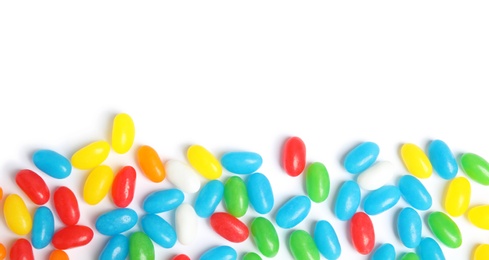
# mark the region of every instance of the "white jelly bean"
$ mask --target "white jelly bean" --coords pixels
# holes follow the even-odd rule
[[[194,209],[191,205],[187,203],[183,203],[176,209],[175,216],[175,220],[177,237],[179,242],[184,245],[188,245],[192,243],[197,234],[198,224],[198,219]]]
[[[191,166],[183,162],[176,160],[168,160],[165,164],[166,176],[171,183],[184,192],[189,193],[193,193],[197,192],[200,188],[201,184],[198,174]]]

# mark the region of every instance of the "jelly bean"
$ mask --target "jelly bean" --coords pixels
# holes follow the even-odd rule
[[[119,171],[114,178],[112,184],[112,193],[111,191],[113,201],[116,206],[122,208],[127,207],[132,201],[134,197],[134,194],[136,182],[136,173],[135,169],[131,166],[123,166]]]
[[[194,205],[196,213],[199,217],[206,218],[210,217],[212,215],[222,199],[224,191],[224,185],[218,180],[211,180],[201,189],[195,201],[195,205]]]
[[[435,237],[448,247],[453,248],[458,248],[462,243],[462,238],[460,230],[457,225],[449,216],[442,212],[433,212],[429,214],[428,219],[428,224]]]
[[[0,260],[4,260],[7,254],[7,251],[5,247],[1,242],[0,245]]]
[[[429,209],[432,205],[432,200],[431,196],[423,184],[416,177],[409,175],[405,175],[400,178],[398,185],[399,189],[404,200],[416,209],[421,210],[425,210]]]
[[[363,172],[359,174],[357,178],[357,182],[362,189],[369,190],[374,190],[378,189],[383,186],[392,179],[394,171],[394,167],[392,163],[388,161],[379,161]]]
[[[320,260],[320,253],[313,239],[306,231],[302,230],[294,230],[291,234],[289,240],[289,247],[294,259],[301,259]]]
[[[376,215],[381,213],[395,206],[401,197],[401,194],[397,186],[387,185],[371,192],[365,197],[364,204],[364,209],[367,214],[372,215]]]
[[[201,255],[199,259],[202,260],[236,260],[237,258],[237,252],[232,248],[228,246],[218,246],[210,249],[205,252]]]
[[[200,188],[201,184],[198,174],[191,166],[185,163],[181,162],[177,160],[169,160],[164,164],[165,168],[167,177],[170,182],[178,188],[187,193],[193,193],[197,192]]]
[[[326,168],[322,163],[318,162],[314,162],[307,167],[306,174],[306,188],[307,194],[311,200],[317,203],[322,202],[326,200],[329,194],[330,190],[330,181],[329,174]]]
[[[249,231],[247,226],[242,222],[231,214],[224,212],[215,212],[210,218],[210,223],[213,230],[228,241],[237,243],[245,241],[249,235]]]
[[[129,239],[125,236],[121,234],[117,234],[117,235],[112,236],[108,241],[104,247],[98,259],[101,260],[125,260],[129,254]]]
[[[413,252],[410,252],[403,254],[400,259],[401,260],[419,260],[419,258],[417,254]]]
[[[13,244],[10,251],[10,259],[13,260],[34,260],[34,256],[32,247],[29,241],[23,238],[18,238]]]
[[[155,214],[148,214],[143,216],[141,220],[141,225],[143,230],[151,239],[153,241],[164,248],[172,248],[175,244],[177,240],[177,236],[175,231],[173,227],[165,220],[161,217]]]
[[[74,167],[79,169],[86,170],[93,168],[99,165],[104,162],[107,158],[110,152],[110,146],[108,142],[102,140],[100,141],[96,141],[89,144],[83,147],[74,153],[71,158],[71,162]]]
[[[219,178],[222,174],[222,167],[220,163],[215,156],[202,146],[198,145],[193,145],[188,148],[187,153],[187,158],[191,166],[199,173],[204,177],[211,180]]]
[[[379,147],[376,143],[370,142],[363,142],[355,147],[351,150],[346,155],[343,163],[345,168],[349,173],[356,174],[360,173],[364,171],[368,168],[376,161],[380,151]]]
[[[451,180],[448,185],[445,193],[444,202],[444,207],[447,213],[453,217],[457,217],[463,215],[469,206],[471,193],[471,189],[470,182],[464,177],[458,177]]]
[[[154,246],[151,240],[145,233],[140,231],[136,231],[130,235],[129,240],[129,259],[144,260],[155,260],[155,251]]]
[[[472,260],[484,260],[489,259],[489,244],[480,244],[475,247]]]
[[[99,203],[108,193],[112,185],[113,179],[114,179],[114,175],[112,170],[109,166],[105,165],[101,165],[94,168],[89,174],[85,182],[83,192],[83,197],[86,203],[90,205],[95,205]]]
[[[155,191],[146,196],[143,202],[143,209],[148,213],[159,213],[169,211],[177,208],[184,200],[184,196],[183,192],[177,189],[168,189],[162,190]]]
[[[269,257],[274,257],[278,253],[279,247],[279,240],[278,235],[273,224],[267,219],[263,217],[256,217],[252,222],[250,228],[253,240],[258,249],[264,256]]]
[[[26,235],[31,231],[32,227],[32,219],[30,214],[23,200],[19,195],[15,194],[11,194],[6,197],[4,204],[4,214],[5,220],[7,225],[11,231],[18,235]]]
[[[445,257],[442,250],[438,244],[434,239],[427,237],[422,239],[419,245],[416,249],[417,254],[421,260],[443,260],[446,258]]]
[[[473,180],[483,185],[489,185],[489,163],[485,159],[478,155],[471,153],[464,153],[460,158],[461,167],[464,172]]]
[[[467,215],[470,222],[477,227],[481,228],[482,229],[489,230],[489,205],[479,205],[481,206],[477,206],[470,208]]]
[[[69,188],[65,186],[61,186],[56,189],[54,193],[54,203],[57,214],[61,221],[66,225],[74,225],[78,223],[80,217],[80,213],[77,199],[75,195]]]
[[[283,204],[278,210],[276,214],[276,222],[279,227],[288,229],[289,228],[293,228],[305,219],[309,213],[311,206],[310,199],[306,196],[298,195],[293,197]]]
[[[361,198],[360,192],[360,188],[356,182],[352,181],[345,181],[339,189],[335,203],[334,210],[335,216],[339,219],[345,221],[350,219],[354,215],[358,208],[360,204]]]
[[[227,170],[232,173],[239,174],[250,174],[256,172],[262,164],[262,157],[258,154],[253,152],[241,151],[236,152],[228,152],[224,154],[221,158],[221,165]]]
[[[261,214],[265,214],[269,213],[272,209],[274,205],[274,197],[273,193],[272,188],[268,179],[264,174],[260,173],[254,173],[249,176],[246,183],[247,192],[250,204],[254,209],[257,212]]]
[[[395,260],[396,255],[394,246],[393,245],[389,243],[385,243],[376,249],[373,254],[371,259],[374,260]]]
[[[128,114],[124,113],[119,113],[114,117],[113,122],[111,141],[112,143],[112,147],[116,153],[123,154],[129,151],[133,144],[135,136],[135,128],[134,123],[132,119]]]
[[[364,255],[369,254],[372,250],[375,244],[375,234],[372,222],[369,216],[363,212],[358,212],[351,218],[350,229],[350,233],[354,247],[359,253]]]
[[[164,167],[163,163],[160,158],[156,151],[151,147],[147,145],[142,145],[144,146],[139,147],[137,151],[137,162],[142,171],[149,180],[156,183],[162,182],[166,176],[166,171]]]
[[[329,222],[324,220],[321,220],[316,223],[314,231],[314,240],[317,247],[319,251],[325,258],[330,259],[338,259],[341,254],[341,247],[338,238],[334,229]]]
[[[415,176],[419,178],[427,178],[431,176],[433,169],[431,163],[426,155],[422,149],[414,144],[408,143],[402,145],[401,150],[401,157],[404,164],[408,171]]]
[[[92,240],[94,234],[91,228],[87,226],[79,225],[73,225],[71,226],[67,226],[55,232],[51,242],[54,248],[62,250],[78,247],[86,245]]]
[[[416,248],[419,244],[421,240],[422,230],[422,222],[421,218],[417,212],[417,211],[412,208],[409,207],[402,209],[398,216],[397,221],[397,231],[400,239],[403,244],[408,248]]]
[[[54,217],[52,211],[48,207],[42,206],[35,211],[33,221],[32,236],[31,238],[32,246],[37,249],[41,249],[45,247],[50,243],[52,238],[54,234],[54,230],[55,226]]]
[[[138,220],[138,216],[136,212],[132,209],[128,208],[118,208],[109,211],[100,215],[96,220],[95,226],[98,232],[104,235],[111,236],[124,232],[130,229],[135,226]]]
[[[49,256],[49,260],[69,260],[69,256],[68,255],[65,251],[57,249],[54,249]]]
[[[38,169],[50,176],[57,179],[63,179],[69,176],[72,171],[72,167],[71,163],[67,158],[60,154],[56,152],[51,150],[47,150],[43,149],[44,150],[38,150],[34,153],[32,158],[33,162]]]
[[[231,176],[233,177],[228,178],[224,185],[224,204],[226,211],[236,217],[241,217],[245,215],[248,209],[249,204],[249,200],[247,192],[245,183],[240,177],[236,176]]]
[[[262,258],[257,254],[253,252],[249,252],[247,253],[243,256],[242,260],[262,260]]]
[[[441,178],[448,180],[453,179],[456,175],[458,171],[458,165],[456,160],[453,154],[450,149],[444,141],[438,140],[434,140],[429,144],[428,151],[428,156],[434,170],[438,173]]]
[[[32,202],[38,205],[43,205],[49,200],[50,196],[50,192],[46,184],[42,178],[36,173],[28,169],[24,169],[19,171],[16,175],[15,179],[17,184],[26,195],[30,198]]]
[[[197,216],[195,211],[191,205],[186,203],[182,203],[176,210],[175,215],[175,222],[177,237],[179,242],[184,245],[187,245],[193,242],[197,234],[197,225],[198,227]]]
[[[4,199],[3,198],[3,190],[0,186],[0,200]]]
[[[305,168],[306,160],[306,148],[304,143],[302,139],[298,137],[294,136],[287,139],[284,144],[282,152],[282,163],[283,167],[287,174],[293,177],[297,176],[301,174]]]
[[[187,255],[183,254],[180,254],[175,256],[171,259],[174,260],[190,260],[190,259]]]

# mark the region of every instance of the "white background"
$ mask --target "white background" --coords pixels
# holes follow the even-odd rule
[[[321,161],[328,168],[332,184],[330,196],[325,202],[313,205],[309,217],[295,228],[311,232],[316,221],[322,219],[330,221],[336,229],[342,248],[342,259],[368,259],[356,253],[350,241],[347,223],[337,220],[332,213],[335,195],[342,181],[354,178],[342,168],[342,157],[361,141],[375,141],[381,148],[379,159],[391,161],[396,167],[396,177],[389,182],[395,184],[400,175],[408,173],[400,160],[399,147],[404,143],[413,143],[425,149],[430,140],[443,139],[457,156],[465,152],[473,152],[489,159],[487,108],[489,77],[489,3],[485,1],[342,1],[247,1],[243,2],[217,1],[140,1],[136,3],[125,1],[1,1],[0,7],[0,184],[5,194],[18,193],[25,199],[31,214],[36,208],[15,184],[14,175],[22,168],[36,169],[30,158],[35,149],[52,149],[70,158],[74,151],[93,141],[110,138],[112,119],[119,112],[129,113],[135,122],[137,134],[134,148],[126,155],[111,153],[106,163],[116,169],[128,164],[136,167],[135,150],[139,145],[148,144],[157,150],[162,160],[173,159],[185,160],[186,147],[200,143],[218,157],[226,151],[248,150],[260,153],[265,161],[259,171],[268,175],[274,190],[276,207],[267,217],[273,220],[277,208],[293,195],[305,194],[304,177],[290,178],[280,167],[280,150],[285,138],[295,135],[301,137],[307,146],[307,162]],[[195,242],[187,247],[177,243],[173,249],[164,249],[155,244],[157,259],[170,259],[175,253],[187,253],[193,260],[213,245],[232,245],[242,256],[245,251],[257,251],[250,238],[242,244],[231,244],[213,232],[207,220],[201,219]],[[68,179],[58,180],[42,175],[51,189],[64,185],[72,187],[79,199],[82,216],[79,223],[94,227],[96,216],[115,207],[108,196],[97,206],[89,206],[82,199],[82,187],[88,171],[74,170]],[[463,245],[455,250],[441,245],[447,259],[468,259],[475,245],[489,242],[489,232],[473,227],[464,216],[454,219],[463,233]],[[392,242],[398,253],[410,251],[400,243],[395,231],[395,216],[406,203],[401,200],[392,210],[373,217],[377,246],[384,242]],[[142,215],[141,202],[150,191],[171,187],[167,180],[159,184],[151,183],[138,171],[136,195],[131,206]],[[66,250],[72,259],[96,259],[108,238],[95,232],[95,237],[87,247]],[[423,181],[433,197],[433,206],[429,211],[420,213],[424,220],[430,211],[442,210],[442,197],[446,182],[435,173]],[[488,203],[488,188],[471,181],[473,192],[471,206]],[[292,259],[287,246],[290,232],[277,227],[280,237],[280,251],[275,259]],[[0,220],[0,241],[9,247],[18,236],[8,229],[2,216]],[[46,259],[53,247],[35,251],[36,259]],[[242,220],[247,223],[258,214],[251,208]],[[433,236],[424,221],[423,236]],[[164,213],[164,218],[174,224],[172,213]],[[193,203],[194,195],[187,195],[186,202]],[[221,178],[223,182],[230,174],[226,172]],[[62,226],[56,217],[56,228]],[[138,225],[126,234],[140,229]]]

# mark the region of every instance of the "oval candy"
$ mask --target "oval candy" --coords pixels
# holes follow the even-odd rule
[[[32,202],[38,205],[43,205],[49,200],[50,196],[50,192],[44,180],[36,173],[28,169],[24,169],[19,171],[16,175],[15,180],[17,184],[26,195],[30,198]]]
[[[254,243],[258,248],[259,251],[265,256],[270,258],[275,256],[278,252],[279,248],[279,240],[278,235],[274,226],[267,218],[261,217],[257,217],[251,222],[251,226],[250,228],[252,236]]]
[[[475,206],[469,209],[467,215],[470,222],[477,227],[481,228],[482,229],[489,230],[489,205],[482,205],[478,206]]]
[[[242,259],[245,260],[262,260],[262,259],[257,253],[251,252],[249,252],[245,254]]]
[[[464,172],[473,180],[480,184],[485,185],[489,185],[489,163],[485,159],[478,155],[473,153],[464,153],[460,158],[461,167]]]
[[[358,183],[360,187],[366,190],[374,190],[378,189],[383,186],[391,180],[394,174],[394,167],[392,163],[388,161],[379,161],[358,175],[357,179],[357,183]]]
[[[129,240],[129,259],[134,259],[155,260],[155,251],[153,243],[149,237],[145,233],[141,231],[136,231],[130,235]]]
[[[139,147],[137,151],[137,162],[142,171],[147,178],[153,182],[158,183],[163,181],[166,176],[166,172],[163,163],[160,158],[157,152],[151,147],[147,145],[142,145],[144,146]]]
[[[31,238],[32,246],[37,249],[42,249],[49,245],[51,241],[54,234],[55,225],[54,216],[51,210],[48,207],[42,206],[35,211],[33,221],[32,233]]]
[[[416,177],[409,175],[405,175],[400,178],[398,185],[399,189],[404,200],[408,203],[414,208],[420,210],[425,210],[429,209],[432,205],[432,200],[431,196],[423,184]]]
[[[35,166],[40,170],[50,176],[57,179],[63,179],[69,176],[72,171],[72,167],[71,163],[67,158],[60,154],[54,151],[45,149],[41,149],[34,152],[32,159]]]
[[[132,209],[128,208],[117,208],[104,213],[97,217],[96,221],[95,226],[98,232],[104,235],[111,236],[119,234],[128,230],[135,226],[138,220],[138,216],[136,212]]]
[[[81,148],[74,153],[71,158],[71,162],[72,166],[78,169],[86,170],[91,169],[103,163],[107,158],[110,152],[110,144],[103,140],[99,140],[101,141],[96,141],[89,144]]]
[[[16,259],[23,260],[35,260],[32,247],[30,243],[27,239],[22,238],[18,238],[20,239],[15,240],[10,250],[10,259],[13,260],[18,260]]]
[[[306,162],[306,148],[304,143],[302,139],[296,136],[294,136],[287,139],[284,144],[282,151],[282,165],[287,174],[293,177],[295,177],[301,174],[305,168]]]
[[[198,216],[202,218],[207,218],[211,216],[221,201],[224,193],[224,185],[218,180],[212,180],[207,182],[204,186],[200,191],[195,201],[195,206],[194,204],[195,211]]]
[[[69,260],[69,256],[68,255],[65,251],[57,249],[56,249],[52,251],[49,256],[49,260]]]
[[[379,147],[376,143],[370,142],[363,142],[355,147],[346,154],[343,164],[348,173],[357,174],[362,172],[369,168],[376,161],[380,151]]]
[[[184,196],[183,192],[178,189],[167,189],[155,191],[147,195],[143,201],[143,209],[148,213],[159,213],[169,211],[177,208],[184,200]]]
[[[128,114],[124,113],[120,113],[115,116],[113,120],[112,131],[111,139],[112,147],[116,153],[123,154],[129,151],[133,144],[135,136],[135,128],[134,123],[132,119]]]
[[[117,234],[117,235],[112,236],[105,245],[101,252],[99,256],[99,260],[125,260],[127,257],[129,253],[129,239],[125,236],[121,234]]]
[[[376,249],[373,254],[371,259],[374,260],[395,260],[396,254],[395,249],[393,245],[389,243],[385,243]]]
[[[354,247],[360,254],[367,255],[372,251],[375,244],[375,234],[372,222],[369,216],[363,212],[358,212],[353,215],[350,221],[350,234]]]
[[[7,251],[5,247],[1,242],[0,244],[0,260],[4,260],[5,259],[7,255]]]
[[[395,206],[401,197],[401,194],[397,186],[391,185],[386,185],[376,190],[372,191],[365,197],[364,202],[364,209],[367,214],[372,215],[376,215],[381,213]]]
[[[307,194],[311,200],[317,203],[322,202],[326,200],[329,194],[330,190],[330,181],[329,174],[326,168],[322,163],[318,162],[314,162],[307,167],[306,174],[306,190]]]
[[[68,226],[64,227],[57,231],[55,233],[52,239],[52,244],[54,248],[62,250],[83,246],[88,244],[92,239],[94,234],[91,228],[87,226],[79,225]]]
[[[222,167],[220,163],[215,156],[202,146],[198,145],[193,145],[188,148],[187,153],[187,158],[191,166],[199,173],[204,177],[211,180],[219,178],[222,174]]]
[[[222,237],[231,242],[239,243],[245,241],[249,235],[249,231],[247,226],[237,218],[230,214],[225,212],[215,212],[210,218],[210,224],[213,230]]]
[[[311,206],[310,199],[306,196],[302,195],[298,195],[291,198],[282,205],[278,210],[276,214],[276,222],[279,227],[287,229],[295,227],[297,225],[305,219],[309,213]]]
[[[424,237],[421,241],[419,245],[416,249],[417,254],[421,260],[443,260],[446,258],[445,257],[442,250],[438,244],[435,240],[429,237]]]
[[[324,220],[321,220],[316,223],[314,231],[314,240],[317,247],[319,251],[325,258],[330,259],[338,259],[341,254],[341,247],[338,238],[334,229],[328,221]]]
[[[339,190],[335,201],[334,212],[336,217],[341,220],[345,221],[350,219],[354,215],[358,208],[360,204],[361,199],[360,188],[356,182],[352,181],[345,181],[341,186]]]
[[[200,188],[201,184],[198,174],[191,166],[187,164],[177,160],[169,160],[164,164],[167,178],[171,183],[184,192],[189,193],[193,193],[197,192]]]
[[[248,209],[249,203],[248,193],[247,192],[246,185],[240,177],[236,176],[232,176],[227,179],[224,185],[224,204],[226,211],[236,217],[241,217],[245,215]]]
[[[401,256],[400,260],[418,260],[420,259],[416,253],[412,252],[407,252],[409,253],[405,253]]]
[[[184,245],[188,245],[192,243],[197,235],[198,227],[198,220],[195,211],[191,205],[187,203],[183,203],[176,209],[175,216],[175,223],[177,238],[180,243]]]
[[[411,143],[407,143],[402,145],[401,150],[401,157],[404,165],[410,173],[419,178],[427,178],[431,176],[433,168],[429,159],[422,149],[416,145]]]
[[[237,151],[233,152],[228,152],[223,154],[221,158],[221,165],[228,171],[232,173],[239,174],[250,174],[255,172],[259,169],[262,164],[262,157],[258,154],[254,152],[244,151]]]
[[[135,188],[136,182],[136,173],[135,169],[131,166],[123,166],[115,176],[112,183],[112,189],[111,193],[113,202],[117,207],[124,208],[128,206],[132,201],[134,197]]]
[[[151,239],[153,241],[164,248],[172,248],[175,244],[177,240],[177,235],[175,229],[165,220],[161,217],[155,214],[147,214],[141,218],[141,225],[143,230]]]
[[[421,218],[417,212],[417,211],[409,207],[405,207],[407,208],[402,209],[398,216],[397,221],[397,232],[400,239],[404,246],[408,248],[416,248],[419,244],[421,240],[422,230],[422,222]]]
[[[228,246],[218,246],[210,249],[205,252],[201,255],[199,259],[202,260],[236,260],[237,258],[237,252],[232,248]]]
[[[190,259],[187,255],[183,254],[180,254],[175,256],[171,259],[174,260],[190,260]]]
[[[109,166],[105,165],[100,165],[91,170],[85,181],[83,192],[83,197],[85,202],[90,205],[95,205],[102,201],[108,193],[112,185],[113,179],[114,179],[114,175],[112,170]]]
[[[442,212],[438,211],[437,212],[433,212],[429,214],[428,219],[428,225],[436,238],[448,247],[453,248],[458,248],[462,243],[462,236],[460,230],[457,225],[449,216]]]
[[[320,253],[314,242],[313,238],[307,232],[303,230],[294,230],[290,236],[289,241],[289,247],[294,259],[301,259],[320,260]]]
[[[13,232],[18,235],[26,235],[31,231],[33,223],[32,222],[32,218],[23,200],[19,195],[15,194],[11,194],[6,197],[4,204],[4,217],[7,225],[9,229]]]
[[[458,165],[456,160],[452,152],[446,143],[441,140],[433,140],[428,147],[428,156],[433,168],[438,174],[441,178],[448,180],[453,179],[457,175],[458,169]]]
[[[265,214],[269,213],[272,209],[274,205],[274,197],[271,185],[268,179],[264,174],[260,173],[252,173],[248,178],[246,182],[246,186],[249,202],[256,212],[261,214]]]
[[[80,218],[80,214],[78,202],[76,197],[74,193],[69,188],[65,186],[61,186],[56,189],[53,196],[55,209],[58,216],[63,223],[68,226],[77,224]]]
[[[475,247],[473,255],[473,260],[484,260],[489,259],[489,244],[480,244]]]
[[[453,217],[457,217],[463,215],[469,207],[471,194],[471,189],[470,182],[464,177],[458,177],[453,179],[448,183],[444,198],[444,207],[447,213]]]

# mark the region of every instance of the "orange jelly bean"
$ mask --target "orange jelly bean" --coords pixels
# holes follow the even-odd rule
[[[0,260],[6,259],[5,258],[7,254],[7,252],[5,247],[1,242],[0,245]]]
[[[52,251],[49,257],[49,260],[69,260],[69,256],[68,255],[65,251],[57,249],[53,250],[55,251]]]
[[[163,181],[166,175],[166,172],[163,164],[159,156],[155,150],[151,146],[144,145],[138,148],[137,155],[137,161],[141,169],[146,176],[152,181],[157,183]]]

